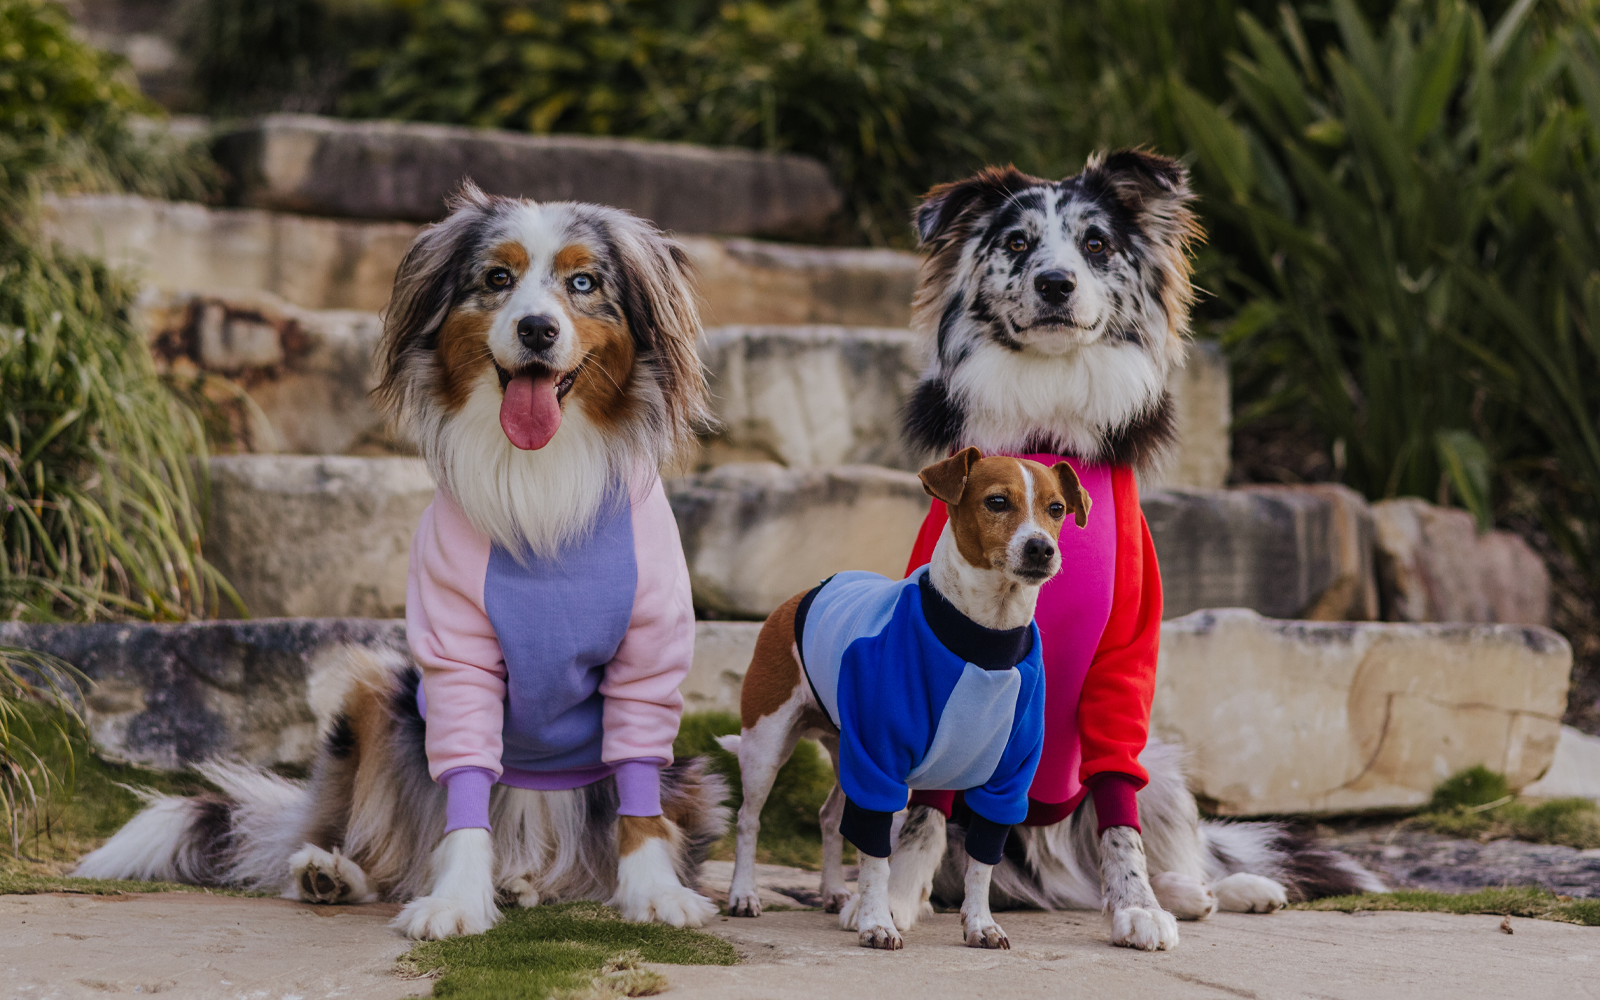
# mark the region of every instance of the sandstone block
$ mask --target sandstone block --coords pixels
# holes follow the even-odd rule
[[[834,324],[846,326],[906,328],[921,258],[911,253],[880,249],[810,247],[739,238],[722,240],[680,236],[696,267],[707,325],[766,324]]]
[[[212,500],[204,553],[235,587],[252,616],[395,617],[403,615],[409,546],[422,512],[431,501],[435,487],[421,459],[250,455],[215,458],[211,461]]]
[[[1185,367],[1173,373],[1169,381],[1179,431],[1177,447],[1147,483],[1153,487],[1223,488],[1226,484],[1231,464],[1231,399],[1228,367],[1219,345],[1211,341],[1194,341],[1189,346]]]
[[[685,711],[717,710],[738,713],[743,679],[748,669],[762,623],[747,621],[697,621],[696,626],[695,653],[690,673],[680,688],[685,700]]]
[[[914,474],[869,466],[843,466],[826,469],[793,470],[771,463],[735,463],[701,475],[668,482],[668,493],[678,522],[694,588],[697,609],[706,615],[729,618],[763,618],[786,599],[840,570],[873,570],[893,578],[901,575],[929,501]]]
[[[1539,556],[1521,538],[1509,532],[1491,531],[1479,535],[1473,517],[1463,510],[1435,506],[1414,497],[1376,503],[1371,509],[1376,530],[1377,570],[1387,621],[1450,621],[1548,624],[1550,612],[1551,584],[1548,570]]]
[[[1371,519],[1363,499],[1347,488],[1331,484],[1312,487],[1269,487],[1234,490],[1154,490],[1140,497],[1161,564],[1166,617],[1175,618],[1203,608],[1244,607],[1276,618],[1375,619],[1377,604],[1372,570]]]
[[[1191,787],[1221,814],[1325,813],[1422,805],[1440,780],[1477,763],[1505,773],[1515,790],[1530,784],[1548,769],[1556,752],[1571,665],[1571,648],[1558,634],[1538,626],[1435,624],[1323,623],[1268,620],[1244,609],[1198,612],[1164,625],[1152,723],[1154,731],[1190,749]]]
[[[317,215],[392,220],[431,221],[444,215],[446,198],[468,177],[489,193],[546,201],[577,200],[623,207],[674,231],[743,235],[811,228],[821,224],[843,201],[820,162],[801,156],[629,139],[535,135],[467,127],[384,121],[350,121],[302,115],[268,115],[217,139],[215,153],[235,181],[234,198],[242,205]]]

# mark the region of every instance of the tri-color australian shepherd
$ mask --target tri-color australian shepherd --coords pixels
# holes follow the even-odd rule
[[[1183,362],[1192,300],[1188,246],[1200,236],[1186,170],[1178,161],[1134,150],[1091,159],[1082,173],[1056,182],[997,167],[931,190],[914,215],[925,258],[914,306],[913,327],[931,342],[932,354],[907,410],[905,431],[912,442],[940,455],[973,445],[987,452],[1059,454],[1150,471],[1172,443],[1175,428],[1167,377]],[[1091,801],[1054,826],[1016,826],[1005,858],[993,872],[992,903],[996,908],[1033,907],[1116,911],[1153,896],[1179,919],[1201,919],[1217,909],[1268,913],[1292,900],[1384,888],[1355,862],[1272,823],[1203,822],[1184,778],[1181,750],[1153,739],[1139,759],[1151,778],[1137,796],[1144,846],[1101,842]],[[908,923],[928,902],[959,906],[963,893],[960,826],[928,806],[913,806],[900,828],[891,883],[892,909]],[[1175,927],[1171,933],[1121,934],[1118,942],[1154,949],[1176,943]]]
[[[379,900],[406,903],[395,927],[416,938],[486,931],[498,918],[497,899],[523,905],[581,899],[613,902],[627,918],[697,926],[716,911],[695,889],[700,863],[728,825],[724,782],[694,760],[669,763],[694,632],[687,571],[657,470],[707,416],[707,392],[696,348],[699,325],[685,253],[649,223],[620,210],[576,203],[534,203],[485,195],[468,185],[445,220],[420,234],[399,268],[385,326],[378,397],[419,448],[441,490],[424,522],[443,562],[478,559],[476,583],[428,578],[414,544],[407,630],[413,653],[347,648],[325,655],[312,671],[309,696],[322,736],[309,781],[290,781],[248,766],[212,764],[202,768],[222,793],[189,798],[154,796],[147,808],[77,868],[84,876],[170,880],[281,891],[288,898],[327,903]],[[588,576],[564,588],[542,581],[548,603],[512,609],[544,645],[573,618],[596,619],[601,577],[615,569],[626,562],[601,638],[578,634],[553,694],[525,681],[521,708],[545,729],[522,747],[524,757],[561,764],[527,771],[523,788],[508,784],[518,701],[510,637],[486,594],[529,567]],[[455,688],[429,687],[419,705],[419,676],[450,671],[418,650],[418,629],[435,639],[436,660],[485,652]],[[615,536],[634,549],[608,547],[606,565],[562,565],[560,555]],[[456,721],[459,747],[437,747],[443,720],[476,696],[483,726]],[[430,759],[454,752],[469,764],[460,804],[449,775],[430,774]],[[658,584],[648,646],[634,640],[638,593]],[[506,713],[506,773],[472,784],[472,772],[500,763],[502,705]],[[619,722],[613,693],[630,702],[636,718]],[[556,698],[567,698],[559,719],[540,716]],[[630,656],[632,676],[619,678],[613,667]],[[630,772],[616,757],[649,757]],[[454,606],[467,623],[439,621]],[[644,751],[613,750],[629,738]],[[653,545],[650,566],[634,550]],[[583,606],[563,616],[564,599]]]

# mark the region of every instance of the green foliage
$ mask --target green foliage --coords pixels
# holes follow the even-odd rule
[[[1346,912],[1373,911],[1440,912],[1460,914],[1489,914],[1541,918],[1589,926],[1600,926],[1600,900],[1562,900],[1546,889],[1529,887],[1489,889],[1463,894],[1416,890],[1322,898],[1313,902],[1293,904],[1292,909]]]
[[[684,965],[733,965],[738,957],[732,946],[721,939],[699,931],[656,924],[624,922],[614,910],[592,902],[507,909],[500,924],[484,934],[420,944],[398,960],[398,972],[411,977],[437,977],[432,996],[465,1000],[545,1000],[552,997],[595,997],[643,995],[653,991],[629,992],[647,986],[663,987],[658,977],[639,967],[640,961]]]
[[[13,857],[19,857],[29,821],[54,792],[71,791],[75,757],[70,751],[57,763],[40,754],[40,745],[69,747],[73,738],[82,736],[83,722],[76,705],[81,696],[80,675],[72,666],[45,654],[0,645],[0,822],[4,823]]]
[[[1580,798],[1550,800],[1533,806],[1515,800],[1505,776],[1480,765],[1462,771],[1438,785],[1425,811],[1405,822],[1409,825],[1445,835],[1485,840],[1512,839],[1535,843],[1561,844],[1581,849],[1600,848],[1600,808],[1592,801]]]
[[[789,760],[780,768],[762,812],[758,856],[761,862],[819,869],[821,856],[819,810],[835,783],[832,768],[815,742],[802,740]],[[708,757],[712,769],[726,777],[731,792],[727,804],[736,811],[743,800],[737,756],[720,748],[715,737],[740,733],[739,717],[729,712],[710,711],[685,714],[673,750],[678,758],[702,754]],[[734,835],[731,829],[719,853],[730,855]]]
[[[1490,770],[1482,765],[1476,765],[1451,776],[1437,786],[1427,807],[1427,811],[1434,812],[1446,811],[1459,807],[1469,808],[1484,805],[1504,799],[1512,794],[1505,775]]]

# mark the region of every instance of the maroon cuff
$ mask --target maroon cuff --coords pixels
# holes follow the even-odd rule
[[[1088,782],[1095,806],[1098,824],[1097,833],[1115,826],[1128,826],[1142,833],[1139,822],[1136,794],[1143,784],[1131,775],[1108,771],[1093,775]]]

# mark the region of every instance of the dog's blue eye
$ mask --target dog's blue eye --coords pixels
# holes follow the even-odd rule
[[[595,279],[591,276],[586,274],[578,274],[569,279],[569,284],[573,291],[584,293],[592,291],[597,287]]]

